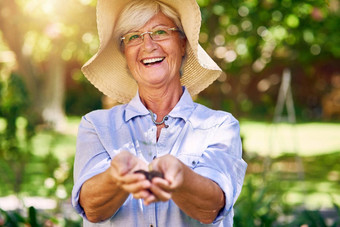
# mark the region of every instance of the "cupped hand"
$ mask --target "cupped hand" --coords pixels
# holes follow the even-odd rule
[[[127,151],[122,151],[114,157],[111,163],[111,173],[113,180],[117,186],[129,193],[132,193],[135,199],[149,197],[151,193],[149,190],[151,186],[151,182],[148,181],[143,174],[137,174],[133,172],[140,169],[147,170],[148,168],[146,163],[138,158],[134,155]]]
[[[171,199],[171,195],[173,191],[179,190],[183,183],[184,179],[184,170],[185,166],[180,160],[175,157],[171,155],[166,155],[152,161],[149,165],[151,165],[152,169],[158,171],[162,172],[164,175],[164,179],[157,177],[153,178],[150,190],[154,196],[154,198],[150,197],[144,198],[145,204],[149,204],[153,202],[162,201],[166,201]]]

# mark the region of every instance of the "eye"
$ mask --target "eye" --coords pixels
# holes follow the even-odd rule
[[[167,31],[166,31],[162,29],[158,30],[157,30],[153,32],[155,35],[164,35],[168,34]]]
[[[140,35],[136,34],[131,34],[128,38],[129,41],[132,41],[136,39],[140,38]]]

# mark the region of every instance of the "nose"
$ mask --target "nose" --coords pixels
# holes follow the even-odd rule
[[[152,32],[147,31],[145,32],[140,35],[142,39],[143,40],[146,34],[147,35],[152,39],[152,35],[151,37]]]
[[[155,46],[157,45],[155,41],[153,41],[152,37],[151,39],[151,35],[150,33],[146,33],[144,34],[143,35],[143,45],[145,49],[149,51],[154,49],[156,48]]]

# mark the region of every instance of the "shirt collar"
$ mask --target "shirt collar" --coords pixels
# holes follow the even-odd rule
[[[137,116],[141,116],[149,114],[149,112],[146,108],[141,101],[139,96],[139,92],[137,91],[136,95],[134,97],[127,105],[125,109],[125,121],[127,121]]]
[[[169,114],[170,117],[177,118],[181,118],[185,120],[186,121],[190,116],[194,108],[194,103],[187,89],[183,86],[184,91],[179,101]],[[139,92],[137,90],[137,94],[134,97],[127,105],[125,109],[125,121],[127,121],[137,116],[149,115],[149,111],[146,108],[141,101],[139,96]]]
[[[179,101],[169,114],[169,116],[173,117],[174,118],[181,118],[186,121],[190,116],[195,107],[194,103],[187,89],[183,86],[183,89],[184,91]]]

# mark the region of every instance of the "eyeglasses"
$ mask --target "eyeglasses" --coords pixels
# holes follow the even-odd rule
[[[134,32],[128,33],[125,35],[121,37],[121,41],[123,42],[125,46],[132,46],[140,44],[143,42],[145,33],[146,34],[149,34],[152,40],[154,41],[158,41],[165,40],[170,38],[173,32],[177,31],[181,31],[177,28],[158,28],[152,31],[140,32]]]

